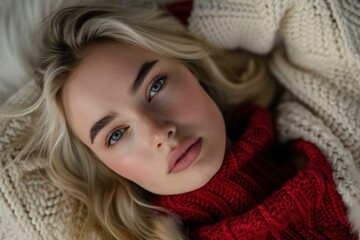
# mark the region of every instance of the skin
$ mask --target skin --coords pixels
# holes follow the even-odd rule
[[[192,191],[205,185],[218,170],[222,163],[225,154],[226,144],[225,124],[221,112],[214,102],[203,89],[193,74],[182,64],[178,62],[142,49],[108,41],[90,46],[85,57],[66,82],[63,91],[62,99],[68,124],[76,136],[97,155],[102,162],[119,175],[132,181],[151,192],[164,195],[177,194]],[[185,169],[177,173],[169,172],[169,158],[172,152],[187,142],[196,140],[201,139],[201,148],[200,153],[194,162]],[[137,92],[130,90],[142,64],[153,62]],[[110,114],[112,120],[95,136],[93,143],[90,138],[90,132],[93,125],[100,119]]]

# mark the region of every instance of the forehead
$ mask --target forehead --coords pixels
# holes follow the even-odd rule
[[[145,50],[141,50],[137,48],[114,42],[102,42],[91,46],[87,51],[85,56],[80,63],[74,70],[64,85],[62,99],[64,104],[69,106],[74,104],[75,100],[83,99],[88,102],[92,102],[99,95],[107,94],[109,90],[114,89],[118,90],[130,85],[132,80],[136,75],[136,71],[142,63],[148,59],[155,58],[154,54]],[[66,104],[71,102],[73,104]]]
[[[74,82],[86,81],[88,84],[92,81],[99,83],[100,80],[104,80],[103,76],[111,77],[115,75],[118,78],[124,75],[130,74],[134,74],[133,70],[138,69],[141,64],[148,59],[158,58],[161,57],[154,54],[154,53],[147,50],[111,41],[97,43],[89,47],[86,51],[85,57],[81,61],[72,74],[65,85],[69,85],[74,84]]]

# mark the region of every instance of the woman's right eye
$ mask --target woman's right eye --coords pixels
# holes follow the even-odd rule
[[[121,128],[117,129],[110,134],[107,140],[107,146],[109,147],[115,144],[120,140],[127,129],[128,128]]]

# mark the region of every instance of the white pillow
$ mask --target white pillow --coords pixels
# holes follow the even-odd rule
[[[51,0],[2,0],[0,7],[0,104],[2,103],[21,86],[30,80],[33,71],[34,61],[34,55],[32,52],[32,36],[35,29],[38,24],[42,19],[56,8],[63,1]]]

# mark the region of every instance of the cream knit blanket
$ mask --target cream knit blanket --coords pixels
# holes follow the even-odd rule
[[[303,138],[314,143],[325,153],[333,167],[335,180],[337,188],[349,210],[349,218],[356,230],[360,233],[360,2],[356,0],[229,0],[225,1],[215,0],[195,0],[194,7],[190,22],[190,30],[197,36],[201,37],[218,46],[228,49],[242,48],[262,54],[272,52],[270,64],[273,73],[289,93],[278,107],[278,113],[277,124],[279,136],[282,141],[299,138]]]
[[[335,180],[339,191],[349,210],[349,217],[355,228],[360,231],[360,77],[360,3],[356,0],[199,0],[195,0],[193,12],[190,21],[190,30],[197,36],[205,38],[214,44],[228,49],[243,48],[259,53],[268,53],[274,49],[270,63],[274,74],[290,92],[278,107],[278,115],[277,122],[280,139],[284,141],[301,137],[314,143],[322,149],[333,166]],[[10,144],[32,126],[32,120],[29,116],[15,119],[0,119],[0,239],[79,239],[79,233],[85,213],[84,207],[78,202],[54,187],[48,180],[43,170],[46,163],[43,159],[30,159],[16,162],[12,161],[18,152],[17,147],[9,148]],[[3,108],[26,105],[36,97],[38,90],[31,81],[6,102]]]

